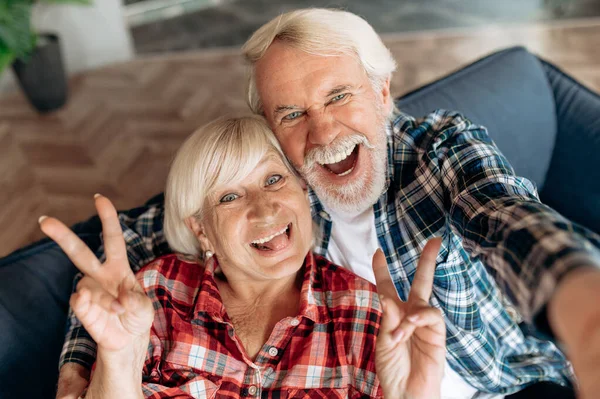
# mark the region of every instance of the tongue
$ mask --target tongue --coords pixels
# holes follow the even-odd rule
[[[287,235],[288,234],[284,233],[275,237],[269,241],[264,243],[260,245],[260,249],[267,250],[271,250],[275,251],[283,248],[287,245],[288,239]]]
[[[352,153],[345,159],[337,163],[323,165],[332,172],[339,175],[347,171],[352,168],[354,164],[356,159],[358,146],[356,146]]]

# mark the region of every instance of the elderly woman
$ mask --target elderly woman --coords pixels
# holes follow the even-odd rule
[[[313,231],[306,189],[283,155],[278,143],[263,120],[255,116],[215,121],[196,131],[179,150],[170,171],[166,192],[165,234],[171,247],[177,254],[165,256],[149,264],[134,276],[128,264],[123,237],[114,207],[107,198],[96,195],[96,206],[102,222],[107,259],[103,264],[57,219],[41,217],[41,229],[57,242],[85,275],[71,299],[71,307],[98,345],[97,363],[85,397],[98,398],[180,397],[353,398],[405,397],[430,399],[438,397],[444,362],[445,329],[440,313],[428,305],[438,242],[428,246],[418,270],[408,303],[398,300],[381,252],[374,255],[374,270],[379,288],[388,298],[378,297],[372,284],[310,252]],[[380,302],[386,314],[382,319]]]

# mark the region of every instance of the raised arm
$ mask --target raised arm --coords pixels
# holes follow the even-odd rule
[[[116,210],[107,198],[97,196],[95,202],[102,223],[106,262],[100,262],[83,242],[67,227],[57,219],[44,217],[40,218],[41,229],[61,247],[76,266],[84,275],[77,287],[77,292],[72,295],[70,304],[75,314],[98,345],[98,357],[94,374],[87,394],[88,398],[109,398],[113,397],[134,398],[142,397],[141,385],[142,379],[142,369],[148,345],[149,331],[152,324],[154,313],[151,302],[138,283],[129,265],[125,243]]]
[[[424,122],[429,125],[430,137],[425,140],[428,144],[423,162],[441,183],[438,194],[443,198],[452,228],[462,239],[464,247],[474,256],[480,257],[502,290],[518,308],[526,321],[532,322],[537,313],[547,305],[550,309],[551,330],[566,344],[566,353],[573,363],[584,395],[593,395],[600,379],[596,378],[600,360],[600,289],[600,238],[588,230],[571,222],[540,202],[532,184],[524,178],[517,177],[508,162],[489,137],[485,129],[454,113],[436,113]]]
[[[489,137],[485,128],[475,125],[455,112],[436,115],[437,120],[430,122],[437,125],[439,130],[431,135],[429,149],[432,156],[423,159],[428,168],[438,176],[440,194],[445,198],[444,205],[449,216],[452,229],[463,238],[463,246],[474,256],[480,257],[503,291],[518,308],[525,319],[531,322],[534,316],[553,296],[557,284],[567,272],[580,267],[593,266],[599,267],[600,239],[588,230],[572,223],[550,208],[539,201],[535,188],[527,179],[516,176],[511,166]]]

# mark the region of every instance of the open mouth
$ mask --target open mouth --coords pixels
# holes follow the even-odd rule
[[[325,169],[339,177],[345,176],[349,174],[353,171],[356,164],[357,158],[358,160],[359,145],[357,144],[348,149],[345,153],[339,153],[322,163],[320,163]]]
[[[250,244],[252,247],[260,251],[277,251],[285,248],[289,245],[290,239],[291,223],[284,228],[276,232],[262,238],[252,241]]]

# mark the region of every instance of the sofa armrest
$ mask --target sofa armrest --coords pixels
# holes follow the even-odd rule
[[[542,61],[555,98],[557,121],[557,136],[544,187],[540,194],[541,200],[568,218],[600,234],[600,96],[591,91],[550,63]]]
[[[0,350],[0,375],[2,398],[31,397],[47,398],[54,397],[58,372],[58,361],[64,338],[66,320],[74,275],[78,271],[58,245],[48,239],[44,239],[16,251],[0,260]],[[93,250],[100,245],[99,228],[99,218],[95,217],[71,227]]]

